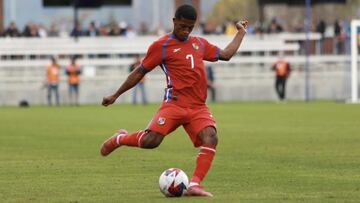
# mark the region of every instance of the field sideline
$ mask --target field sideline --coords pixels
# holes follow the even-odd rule
[[[154,150],[147,150],[123,147],[106,158],[99,156],[99,145],[119,128],[123,127],[131,131],[145,128],[157,109],[157,104],[145,106],[116,105],[105,108],[100,106],[62,107],[50,107],[39,106],[23,109],[11,107],[0,107],[0,202],[169,202],[358,202],[360,198],[360,106],[329,102],[293,103],[281,104],[261,102],[257,103],[229,103],[211,104],[210,107],[218,124],[219,144],[216,157],[212,169],[202,185],[216,196],[210,200],[206,198],[164,198],[158,188],[158,177],[165,168],[180,167],[191,177],[198,149],[192,148],[192,144],[182,128],[166,138],[160,147]]]

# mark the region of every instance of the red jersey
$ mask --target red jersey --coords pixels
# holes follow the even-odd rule
[[[149,48],[145,57],[142,62],[141,67],[145,74],[159,65],[166,75],[167,86],[165,90],[164,101],[167,102],[176,101],[176,104],[181,106],[188,107],[199,105],[204,105],[207,97],[207,81],[206,72],[203,60],[210,61],[217,61],[219,58],[220,49],[203,38],[196,36],[189,36],[186,41],[181,41],[175,38],[173,34],[168,34],[153,43]]]

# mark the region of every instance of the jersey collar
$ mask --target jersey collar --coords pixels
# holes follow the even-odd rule
[[[187,42],[189,40],[190,36],[190,35],[183,41],[178,40],[174,35],[173,33],[170,33],[170,36],[171,38],[180,42]]]

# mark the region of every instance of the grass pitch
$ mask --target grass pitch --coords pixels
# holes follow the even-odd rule
[[[125,105],[114,105],[106,108],[99,106],[64,107],[0,108],[0,202],[223,202],[358,202],[360,198],[360,106],[323,102],[312,103],[289,103],[285,104],[265,103],[237,103],[211,104],[210,108],[217,120],[219,140],[216,157],[211,170],[203,184],[205,188],[214,194],[214,198],[164,198],[158,188],[158,178],[162,171],[171,167],[178,167],[184,170],[190,178],[192,174],[198,149],[193,148],[192,144],[182,128],[167,137],[159,148],[152,150],[123,147],[106,158],[100,156],[99,147],[104,140],[121,127],[133,131],[145,128],[157,109],[158,105],[139,106]]]

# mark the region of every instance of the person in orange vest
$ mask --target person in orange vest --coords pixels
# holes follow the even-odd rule
[[[71,60],[71,64],[67,66],[66,71],[66,75],[68,76],[69,92],[69,100],[71,105],[79,105],[79,88],[81,71],[81,67],[77,64],[76,63],[76,57],[72,57]]]
[[[277,94],[280,100],[283,101],[285,98],[286,82],[288,78],[291,71],[291,68],[289,62],[284,59],[283,56],[280,56],[279,60],[273,64],[272,69],[276,73],[275,88]]]
[[[47,95],[48,105],[51,106],[52,106],[52,94],[55,94],[55,101],[57,106],[59,106],[59,92],[58,90],[60,78],[60,67],[55,58],[53,56],[51,59],[51,65],[50,63],[47,67],[47,79],[46,83],[47,89]]]

